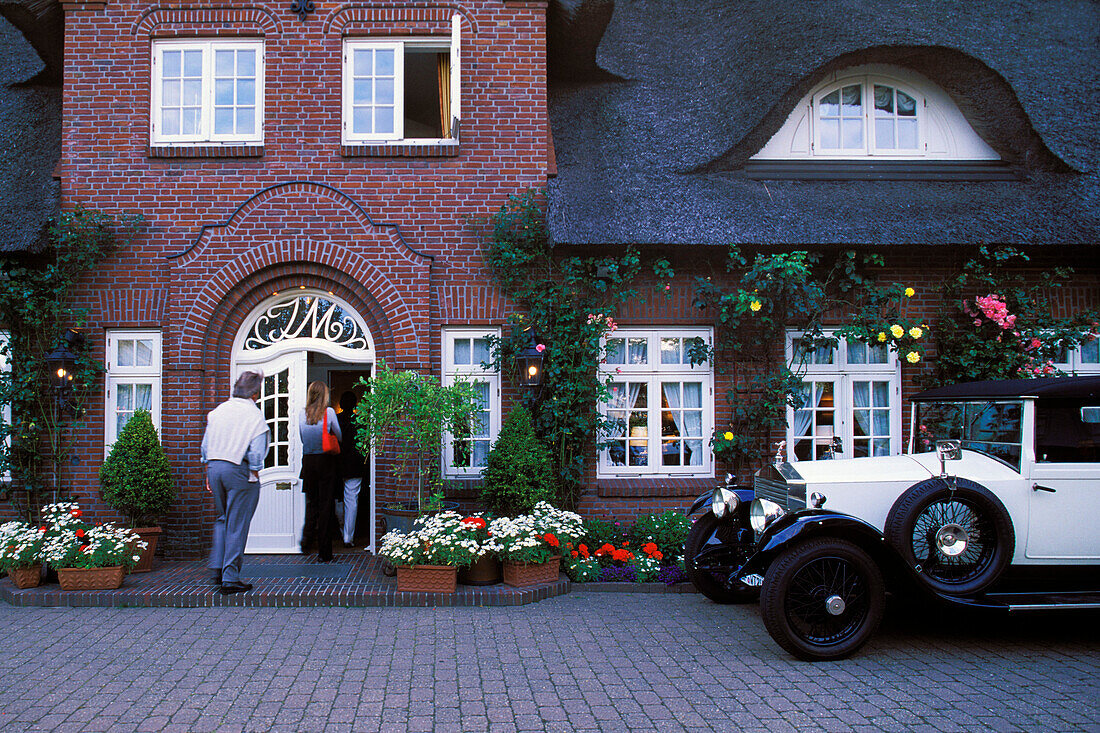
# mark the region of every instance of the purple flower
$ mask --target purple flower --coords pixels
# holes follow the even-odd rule
[[[626,567],[606,567],[601,570],[599,580],[602,582],[638,582],[634,566]]]
[[[670,565],[662,568],[657,575],[657,581],[670,585],[685,581],[688,579],[683,569],[675,565]]]

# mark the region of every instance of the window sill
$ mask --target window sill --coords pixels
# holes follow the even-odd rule
[[[148,158],[225,158],[262,157],[264,153],[264,146],[244,144],[234,145],[210,145],[206,144],[194,145],[167,145],[159,144],[149,146]]]
[[[843,160],[799,159],[795,160],[749,160],[740,172],[745,177],[758,180],[886,180],[927,181],[1020,181],[1020,176],[1008,165],[1001,161],[899,160]]]
[[[672,476],[656,477],[648,476],[635,478],[626,477],[597,479],[597,492],[600,497],[674,497],[697,496],[714,488],[716,480],[712,477],[678,477]]]
[[[457,157],[461,148],[457,142],[424,144],[416,143],[357,143],[341,145],[341,156],[347,157]]]

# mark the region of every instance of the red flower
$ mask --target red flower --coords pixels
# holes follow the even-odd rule
[[[467,517],[460,521],[461,523],[478,529],[482,529],[486,527],[486,523],[484,519],[479,517]]]
[[[653,553],[652,557],[657,560],[659,561],[663,559],[663,553],[659,551],[657,551]]]
[[[71,513],[71,517],[78,518],[82,516],[82,511],[78,509],[74,509]]]
[[[571,556],[574,558],[577,558],[579,554],[579,553],[575,550],[571,552]]]
[[[45,532],[47,531],[47,527],[44,525],[39,528],[40,533],[41,532]]]
[[[624,548],[621,549],[617,549],[612,552],[612,556],[613,560],[621,562],[625,562],[634,557],[629,551]]]
[[[545,533],[543,538],[550,546],[556,548],[560,546],[560,541],[551,533]]]
[[[85,537],[85,531],[82,529],[78,529],[75,533],[76,537],[81,538]]]

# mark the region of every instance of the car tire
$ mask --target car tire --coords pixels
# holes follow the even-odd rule
[[[761,613],[768,633],[784,649],[797,658],[808,661],[825,661],[846,658],[862,647],[876,631],[882,619],[885,602],[885,588],[882,573],[869,555],[854,543],[833,537],[807,540],[785,551],[772,562],[765,576],[761,597]]]
[[[897,500],[887,516],[884,535],[918,573],[923,583],[932,590],[948,595],[972,595],[988,587],[998,579],[1010,562],[1014,552],[1015,540],[1011,519],[1003,504],[987,489],[972,481],[960,478],[933,478],[912,486]]]
[[[697,590],[707,598],[720,604],[748,603],[756,600],[760,588],[738,582],[734,588],[728,588],[719,576],[709,571],[695,567],[694,558],[702,548],[704,543],[722,524],[737,523],[738,519],[719,519],[708,511],[695,520],[685,541],[684,562],[685,572]],[[747,546],[744,560],[747,560],[752,548]]]

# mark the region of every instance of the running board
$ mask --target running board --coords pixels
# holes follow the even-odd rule
[[[1068,593],[989,593],[973,598],[955,598],[942,596],[940,598],[953,604],[1015,613],[1055,610],[1100,610],[1100,592],[1070,592]]]

